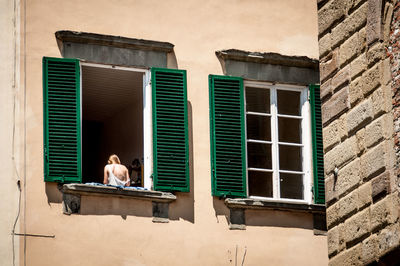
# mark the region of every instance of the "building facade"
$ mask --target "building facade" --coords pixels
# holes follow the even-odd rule
[[[399,226],[398,213],[399,209],[398,150],[398,59],[399,5],[398,1],[344,1],[318,1],[322,112],[324,132],[328,242],[328,249],[330,265],[366,265],[378,262],[383,265],[395,265],[399,257]]]
[[[9,43],[16,43],[16,47],[1,55],[16,66],[6,68],[7,81],[2,83],[7,96],[1,98],[2,113],[7,130],[1,132],[1,140],[7,148],[4,153],[8,173],[1,191],[8,199],[1,241],[4,265],[12,265],[11,248],[16,252],[15,265],[313,265],[328,264],[323,179],[318,179],[318,128],[318,82],[318,39],[317,4],[313,1],[255,1],[251,3],[224,1],[27,1],[15,1],[15,8],[5,3],[7,15],[15,15],[20,22],[9,24]],[[113,153],[119,155],[123,164],[131,166],[133,179],[147,189],[126,189],[101,185],[108,156]]]

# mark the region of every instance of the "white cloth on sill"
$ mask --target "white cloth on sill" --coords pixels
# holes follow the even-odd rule
[[[108,183],[109,185],[118,186],[124,186],[130,181],[129,177],[127,181],[123,181],[119,179],[119,178],[115,176],[113,172],[113,168],[112,165],[108,164],[106,167],[108,171]]]

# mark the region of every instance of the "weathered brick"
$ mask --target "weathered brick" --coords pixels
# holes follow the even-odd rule
[[[350,67],[350,71],[351,79],[353,79],[363,73],[366,69],[367,63],[366,55],[367,54],[363,53],[361,55],[351,62]]]
[[[357,140],[355,136],[353,136],[336,146],[331,150],[325,154],[325,168],[326,174],[328,174],[332,172],[335,168],[336,167],[340,167],[351,160],[355,158],[358,152]]]
[[[372,179],[371,184],[372,190],[371,195],[374,200],[374,201],[378,198],[385,196],[389,193],[390,193],[390,173],[387,171]]]
[[[321,34],[327,30],[333,23],[345,15],[348,8],[349,8],[347,0],[336,0],[334,1],[330,1],[325,5],[318,11],[318,22],[319,34]]]
[[[380,117],[372,122],[368,125],[366,127],[365,140],[365,144],[367,148],[369,148],[374,145],[378,143],[385,138],[391,137],[390,136],[393,129],[392,123],[393,125],[393,120],[390,114],[387,114]]]
[[[396,221],[398,217],[398,209],[396,206],[392,196],[388,196],[376,203],[371,206],[371,229],[372,231],[376,231],[383,227]]]
[[[328,33],[323,36],[323,37],[319,39],[319,49],[320,57],[322,57],[328,54],[331,50],[332,44],[331,35],[332,34]]]
[[[321,81],[323,81],[337,70],[339,65],[338,64],[338,49],[332,51],[332,53],[323,60],[321,60],[320,65],[320,77]]]
[[[369,94],[380,85],[380,74],[379,65],[376,65],[372,68],[371,68],[365,72],[362,76],[363,80],[363,86],[362,88],[364,96]]]
[[[339,23],[336,27],[332,29],[332,46],[335,47],[339,44],[344,41],[353,33],[360,29],[366,22],[367,6],[366,2],[341,23]]]
[[[369,66],[371,66],[384,58],[386,54],[384,45],[383,44],[383,43],[378,42],[368,49],[367,53],[366,54],[368,65]]]
[[[374,116],[376,117],[391,110],[392,106],[391,90],[389,86],[382,86],[374,91],[371,98],[373,103],[373,108]]]
[[[328,243],[328,255],[330,256],[334,255],[338,252],[339,248],[339,227],[337,226],[328,231],[327,235]]]
[[[324,150],[327,151],[331,149],[335,145],[339,143],[342,138],[347,134],[345,126],[343,117],[341,117],[336,120],[333,121],[333,122],[323,129],[323,133],[324,139],[323,137],[324,145]]]
[[[320,89],[320,98],[323,100],[327,97],[331,95],[332,94],[331,83],[331,79],[329,79],[327,80],[321,84]]]
[[[395,224],[390,226],[382,230],[378,235],[378,256],[380,257],[384,255],[390,251],[398,247],[400,243],[400,235],[399,224],[397,223]]]
[[[351,82],[349,92],[349,97],[350,105],[353,106],[359,102],[363,97],[362,90],[363,83],[363,79],[360,77]]]
[[[357,187],[360,182],[360,160],[361,159],[357,158],[356,159],[352,161],[347,165],[341,169],[339,170],[336,185],[336,190],[339,197],[341,197],[347,192],[352,190],[356,187]]]
[[[386,165],[385,158],[385,142],[382,142],[382,143],[370,150],[366,153],[361,156],[361,175],[364,180],[367,180],[378,174],[384,170]]]
[[[362,249],[361,243],[359,243],[359,244],[341,253],[334,257],[330,260],[328,265],[331,266],[353,266],[362,265],[361,259],[361,255]]]
[[[348,89],[349,88],[345,87],[333,95],[331,99],[330,99],[322,105],[322,120],[323,124],[325,124],[334,118],[335,118],[344,112],[349,108],[349,104]]]
[[[371,182],[368,182],[364,184],[357,189],[358,197],[358,209],[360,210],[371,204],[372,200],[371,193],[372,193]]]
[[[349,83],[350,79],[350,65],[348,65],[336,73],[333,77],[331,81],[331,87],[333,91],[336,91],[344,85],[346,85]]]
[[[345,221],[346,235],[346,243],[350,244],[358,241],[369,234],[370,230],[370,209],[368,208],[354,215],[350,218]]]
[[[361,255],[363,265],[365,265],[369,264],[373,262],[377,259],[378,251],[378,239],[377,235],[372,235],[366,239],[362,242],[362,257]]]
[[[368,45],[369,45],[378,40],[381,39],[382,29],[381,20],[382,0],[368,0],[367,24],[367,41]]]
[[[373,108],[372,103],[370,99],[367,99],[359,104],[355,107],[347,114],[346,119],[346,123],[348,132],[352,132],[362,127],[363,126],[372,119],[373,115]]]

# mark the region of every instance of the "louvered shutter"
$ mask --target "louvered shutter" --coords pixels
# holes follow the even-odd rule
[[[79,61],[74,59],[67,59],[51,58],[43,57],[43,98],[44,102],[43,106],[44,120],[44,180],[54,182],[81,182],[81,133],[80,110],[80,72]]]
[[[246,180],[246,167],[244,105],[243,82],[242,78],[233,77],[210,75],[209,80],[210,118],[211,157],[212,183],[212,194],[216,196],[247,197]]]
[[[310,85],[310,103],[311,107],[312,129],[312,136],[313,158],[313,165],[314,187],[314,202],[317,204],[325,204],[325,196],[324,163],[323,142],[322,127],[321,110],[320,89],[319,85]]]
[[[190,188],[189,181],[189,157],[188,134],[187,111],[187,95],[186,74],[186,70],[180,70],[156,68],[152,68],[151,74],[152,78],[153,142],[153,181],[155,190],[189,192]]]

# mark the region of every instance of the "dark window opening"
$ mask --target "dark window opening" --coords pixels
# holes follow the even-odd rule
[[[124,165],[128,167],[136,158],[143,165],[143,72],[138,72],[126,70],[89,66],[82,65],[82,141],[82,179],[83,183],[90,182],[95,182],[102,183],[104,167],[107,164],[108,156],[112,154],[117,154]],[[131,179],[135,180],[140,171],[133,171]]]

